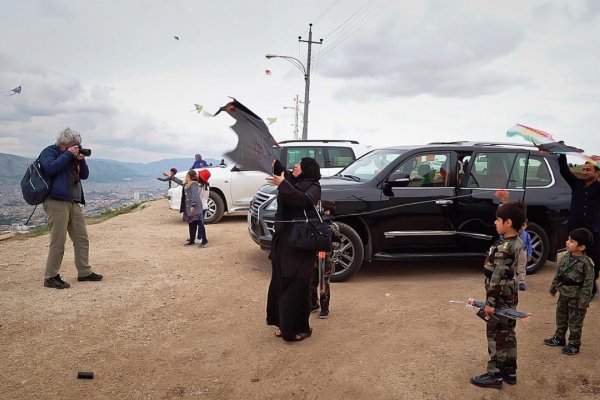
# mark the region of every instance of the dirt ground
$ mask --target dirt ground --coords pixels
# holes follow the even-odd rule
[[[267,255],[250,240],[244,217],[225,218],[220,224],[207,226],[210,244],[205,248],[183,246],[188,232],[178,213],[168,209],[166,200],[159,200],[131,213],[88,227],[91,240],[91,261],[95,271],[105,275],[103,282],[77,282],[72,249],[69,242],[60,274],[72,285],[67,291],[44,288],[42,283],[49,236],[0,242],[0,399],[471,399],[600,399],[600,327],[599,300],[593,301],[585,321],[581,353],[571,358],[541,343],[554,332],[555,301],[546,293],[556,265],[550,262],[540,273],[527,277],[528,290],[521,295],[520,309],[534,313],[532,320],[518,323],[519,359],[518,384],[499,390],[475,388],[468,379],[485,371],[487,352],[483,323],[472,310],[448,301],[483,296],[483,280],[479,261],[377,263],[366,266],[349,282],[332,284],[331,318],[322,321],[312,315],[313,337],[301,342],[286,343],[273,335],[273,328],[265,325],[265,300],[271,270]],[[77,379],[77,371],[94,371],[94,380]]]

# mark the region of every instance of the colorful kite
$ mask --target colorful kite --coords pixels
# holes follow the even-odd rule
[[[265,69],[265,74],[267,75],[271,75],[271,70],[267,69],[266,71]]]
[[[271,125],[277,121],[277,117],[267,117],[268,125]]]
[[[234,98],[233,101],[220,108],[214,116],[218,115],[221,111],[225,111],[233,117],[237,122],[231,127],[238,136],[238,143],[235,149],[225,154],[226,157],[243,166],[247,169],[261,171],[270,175],[273,173],[272,164],[275,158],[274,151],[274,146],[278,146],[262,119],[255,114]]]
[[[550,134],[546,132],[519,124],[517,124],[506,132],[507,136],[511,137],[518,136],[522,137],[526,140],[532,142],[539,150],[546,151],[551,153],[566,154],[574,155],[585,160],[598,164],[598,161],[589,156],[583,154],[584,150],[571,146],[567,145],[562,141],[558,141]]]
[[[14,92],[8,96],[11,96],[16,94],[20,94],[21,92],[21,86],[19,86],[11,90],[11,92]]]

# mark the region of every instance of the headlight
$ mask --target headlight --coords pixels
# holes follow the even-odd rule
[[[277,198],[276,198],[264,208],[266,209],[264,210],[276,211],[277,209]]]

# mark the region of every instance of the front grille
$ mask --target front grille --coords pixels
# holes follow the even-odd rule
[[[260,206],[270,199],[275,196],[263,193],[259,191],[260,192],[257,192],[251,203],[250,210],[252,216],[257,217]]]

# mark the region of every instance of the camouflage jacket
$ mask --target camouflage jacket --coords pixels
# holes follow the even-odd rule
[[[550,293],[554,294],[558,291],[563,296],[571,298],[578,298],[580,305],[588,306],[590,300],[594,278],[594,266],[593,262],[588,256],[584,255],[580,257],[571,257],[571,253],[567,253],[560,261],[554,278],[550,287]]]
[[[484,266],[484,272],[486,276],[486,305],[493,307],[507,306],[510,307],[516,306],[517,299],[516,286],[514,279],[517,271],[518,256],[523,247],[523,243],[519,235],[512,237],[503,239],[496,243],[491,247]]]

